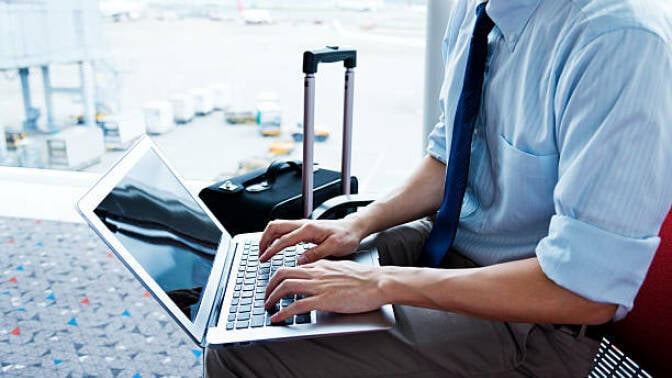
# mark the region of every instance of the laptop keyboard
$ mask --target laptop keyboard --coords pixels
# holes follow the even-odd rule
[[[255,328],[268,326],[302,324],[311,323],[311,317],[309,312],[293,316],[280,323],[272,323],[269,318],[281,309],[304,297],[303,295],[290,295],[283,297],[270,311],[265,309],[264,295],[270,278],[281,267],[293,267],[297,265],[297,258],[309,245],[303,244],[289,247],[279,252],[268,261],[261,263],[258,259],[259,245],[246,240],[243,248],[242,255],[236,278],[232,302],[228,313],[226,325],[226,330]]]

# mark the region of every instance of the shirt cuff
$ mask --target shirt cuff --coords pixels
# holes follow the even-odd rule
[[[596,302],[618,304],[619,308],[613,320],[619,320],[632,309],[634,300],[645,277],[660,240],[657,236],[638,238],[624,236],[610,232],[567,216],[556,215],[551,218],[548,236],[541,240],[536,249],[536,254],[541,267],[547,277],[559,285],[583,297]]]
[[[428,138],[428,143],[426,151],[429,155],[438,160],[446,164],[447,158],[446,153],[447,153],[446,149],[445,130],[443,125],[437,125]]]

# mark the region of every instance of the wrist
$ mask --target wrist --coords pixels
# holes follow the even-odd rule
[[[356,236],[359,241],[363,240],[367,236],[371,233],[369,230],[369,223],[367,219],[361,214],[357,212],[348,215],[343,219],[348,225],[349,230]]]
[[[394,279],[397,268],[392,266],[384,266],[377,268],[379,269],[378,280],[378,289],[381,300],[383,304],[394,304],[398,303],[398,298],[395,298],[395,293],[397,292],[395,288],[396,284],[396,280]]]

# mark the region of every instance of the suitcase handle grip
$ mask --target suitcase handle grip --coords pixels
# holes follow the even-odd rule
[[[280,160],[276,160],[271,163],[267,169],[265,174],[266,180],[269,186],[274,184],[280,172],[281,171],[288,166],[299,174],[301,174],[302,170],[302,163],[298,161],[286,160],[288,161]]]
[[[345,68],[356,68],[356,50],[352,49],[341,49],[337,46],[327,46],[327,48],[303,52],[303,72],[306,74],[316,74],[319,63],[330,63],[343,61]]]

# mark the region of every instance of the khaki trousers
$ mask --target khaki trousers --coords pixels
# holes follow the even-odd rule
[[[287,341],[272,341],[217,349],[211,348],[206,351],[206,371],[208,377],[477,377],[586,377],[600,343],[584,336],[578,336],[563,328],[557,328],[552,325],[490,321],[448,312],[401,305],[394,305],[396,325],[392,330],[357,334]],[[413,266],[417,262],[422,248],[432,226],[430,219],[405,224],[377,234],[363,243],[363,248],[378,247],[381,265]],[[474,263],[452,251],[443,263],[449,268],[475,267]]]

